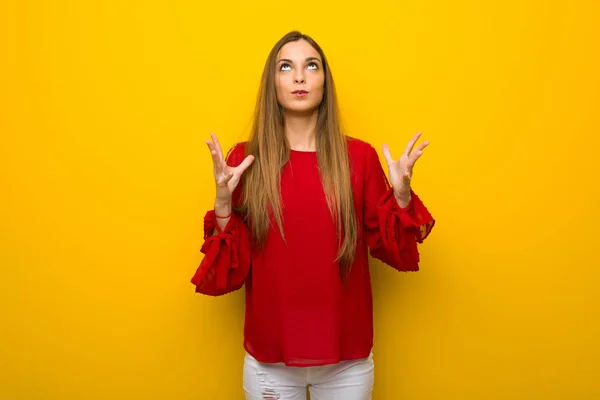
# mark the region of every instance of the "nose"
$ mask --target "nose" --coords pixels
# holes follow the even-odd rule
[[[300,72],[299,72],[295,75],[294,79],[294,83],[297,84],[303,84],[305,83],[305,79],[304,75]]]

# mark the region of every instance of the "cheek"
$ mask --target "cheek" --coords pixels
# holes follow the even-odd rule
[[[317,81],[317,88],[316,88],[319,94],[318,99],[319,102],[323,100],[322,99],[324,95],[325,90],[324,89],[324,79],[322,78],[318,80]]]
[[[316,81],[316,84],[319,90],[322,92],[324,91],[324,76],[322,75],[320,75]]]
[[[281,101],[282,97],[282,93],[284,92],[284,84],[283,80],[280,75],[279,75],[275,77],[275,85],[277,97],[278,101]]]
[[[275,87],[277,92],[279,92],[281,87],[281,80],[279,75],[275,75],[275,80],[274,78],[275,83]]]

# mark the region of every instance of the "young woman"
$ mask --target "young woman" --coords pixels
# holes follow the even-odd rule
[[[394,160],[386,144],[382,147],[389,173],[388,181],[375,149],[364,141],[344,135],[340,127],[334,81],[324,53],[318,44],[308,36],[294,30],[279,40],[269,54],[263,73],[251,136],[247,142],[235,144],[225,157],[216,135],[206,141],[213,159],[216,190],[214,209],[207,212],[204,221],[204,243],[201,250],[205,255],[192,279],[198,293],[216,296],[238,290],[245,284],[246,303],[244,337],[244,387],[247,399],[305,399],[307,386],[312,400],[330,399],[361,400],[371,398],[374,366],[371,350],[373,343],[372,298],[368,259],[369,254],[400,271],[417,271],[419,260],[418,246],[428,235],[436,222],[411,187],[414,166],[428,142],[415,146],[420,134],[413,137],[398,160]]]

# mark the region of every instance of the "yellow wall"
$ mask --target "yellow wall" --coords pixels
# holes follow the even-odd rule
[[[214,196],[211,162],[204,141],[213,129],[227,146],[246,136],[260,73],[268,51],[281,35],[297,27],[320,41],[332,64],[348,132],[379,146],[386,140],[396,155],[418,129],[432,143],[418,165],[413,184],[439,222],[422,250],[422,272],[402,275],[379,263],[373,264],[376,316],[376,383],[374,399],[599,399],[598,365],[600,354],[598,224],[598,151],[600,127],[599,5],[598,1],[406,1],[372,2],[348,9],[343,1],[320,2],[60,1],[7,1],[0,4],[0,180],[0,261],[1,265],[0,392],[1,399],[241,399],[243,292],[216,299],[195,295],[189,280],[201,258],[202,219]]]

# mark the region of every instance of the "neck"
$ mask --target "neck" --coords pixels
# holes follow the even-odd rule
[[[292,150],[305,151],[316,151],[316,128],[318,117],[318,111],[314,110],[306,113],[297,113],[286,111],[283,118],[285,134]]]

